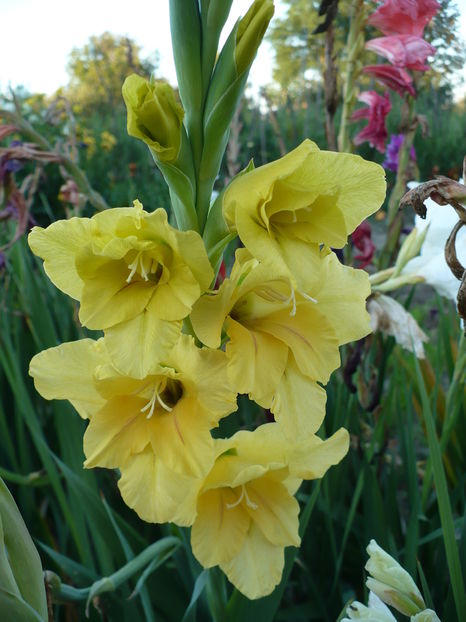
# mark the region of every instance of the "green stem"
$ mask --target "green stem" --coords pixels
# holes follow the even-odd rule
[[[82,601],[105,591],[112,591],[122,584],[129,580],[134,574],[147,565],[154,561],[154,558],[163,556],[165,560],[175,552],[177,548],[181,545],[181,541],[175,537],[168,536],[156,542],[155,542],[110,576],[101,578],[92,585],[86,588],[76,588],[62,583],[58,576],[53,573],[48,573],[48,579],[54,600],[58,602],[69,601]]]
[[[409,95],[407,103],[408,107],[406,118],[402,120],[401,128],[403,136],[403,141],[398,154],[398,165],[395,185],[390,195],[388,206],[388,223],[390,226],[394,222],[398,209],[400,200],[405,193],[408,179],[407,176],[410,157],[410,151],[413,144],[415,134],[417,127],[415,108],[415,99]]]
[[[350,15],[350,25],[346,47],[346,67],[343,84],[343,101],[338,138],[338,150],[341,152],[352,152],[352,145],[349,135],[349,119],[354,107],[355,99],[355,81],[359,72],[357,65],[357,61],[359,56],[361,47],[359,42],[362,30],[364,11],[363,7],[364,5],[363,0],[353,0]]]

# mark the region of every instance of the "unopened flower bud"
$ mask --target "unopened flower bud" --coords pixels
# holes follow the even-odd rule
[[[129,134],[144,141],[151,149],[156,157],[165,162],[171,162],[177,159],[181,143],[181,127],[184,114],[182,106],[177,102],[173,89],[166,82],[150,82],[138,75],[132,74],[126,78],[122,90],[123,96],[127,109],[127,130]]]
[[[393,276],[398,276],[401,272],[403,268],[409,260],[417,256],[420,252],[428,231],[428,226],[421,231],[416,228],[413,228],[409,235],[405,239],[400,249],[395,265],[395,271]]]
[[[403,569],[397,561],[387,553],[372,539],[367,548],[369,559],[366,564],[365,568],[371,576],[367,579],[366,584],[369,590],[375,593],[384,602],[406,615],[414,615],[425,609],[426,605],[418,588],[409,573]]]
[[[235,59],[237,68],[238,75],[242,74],[252,62],[274,12],[274,5],[272,0],[255,0],[244,17],[239,22],[236,39]]]
[[[432,609],[427,609],[410,618],[410,622],[441,622],[437,615]]]

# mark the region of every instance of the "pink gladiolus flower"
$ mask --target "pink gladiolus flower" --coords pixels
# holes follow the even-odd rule
[[[377,38],[371,40],[366,43],[366,48],[388,59],[389,62],[398,67],[420,71],[426,71],[429,67],[425,62],[428,56],[435,54],[435,48],[422,38],[414,35],[405,34],[405,35],[390,36]]]
[[[370,16],[368,22],[382,31],[385,35],[408,34],[421,37],[425,27],[440,8],[439,3],[435,0],[385,0],[381,6]]]
[[[366,141],[383,154],[385,150],[385,142],[388,136],[385,124],[385,119],[391,108],[388,92],[381,96],[376,91],[367,91],[360,94],[358,99],[366,104],[370,107],[360,109],[355,111],[352,116],[352,120],[368,119],[368,124],[353,139],[355,144],[358,145]]]
[[[352,244],[361,252],[355,256],[355,260],[357,260],[361,263],[357,267],[361,269],[370,264],[373,258],[376,248],[371,238],[371,227],[367,220],[364,220],[351,235]]]
[[[362,72],[372,75],[379,81],[402,96],[406,91],[415,97],[416,93],[412,83],[412,79],[408,72],[401,68],[387,65],[371,65],[363,68]]]

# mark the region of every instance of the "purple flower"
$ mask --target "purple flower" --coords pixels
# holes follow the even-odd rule
[[[399,151],[403,142],[404,138],[404,134],[392,134],[389,142],[386,148],[385,159],[382,164],[383,167],[389,170],[396,172],[398,168],[398,159]],[[416,155],[415,151],[414,146],[411,146],[410,153],[410,158],[412,161],[416,161]]]

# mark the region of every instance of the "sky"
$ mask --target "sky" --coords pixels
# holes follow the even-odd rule
[[[172,84],[176,84],[176,76],[172,56],[169,26],[168,0],[0,0],[0,91],[5,91],[8,86],[16,87],[21,84],[32,92],[43,92],[50,94],[68,82],[66,67],[68,56],[73,47],[83,47],[90,37],[108,31],[114,34],[129,36],[142,47],[142,56],[147,56],[157,50],[160,55],[160,74],[168,79]],[[266,41],[261,47],[250,74],[250,82],[257,88],[272,81],[272,51]],[[230,17],[225,30],[230,30],[236,19],[247,11],[252,0],[234,0]],[[461,35],[466,39],[466,0],[456,0],[461,12]],[[463,72],[465,83],[456,92],[457,98],[466,94],[466,67]],[[276,0],[276,16],[284,15],[284,6],[280,0]]]
[[[160,55],[160,74],[168,79],[171,83],[176,84],[176,76],[172,56],[169,22],[168,0],[81,0],[77,1],[63,0],[0,0],[0,22],[2,26],[0,38],[0,92],[10,85],[14,87],[21,84],[32,92],[44,92],[50,94],[69,81],[65,66],[72,47],[83,47],[90,37],[108,31],[114,34],[128,36],[142,47],[142,57],[147,56],[157,50]],[[271,47],[265,44],[261,48],[250,74],[250,81],[262,86],[272,80]],[[226,33],[230,30],[238,17],[245,14],[252,0],[234,0],[230,16],[225,28]],[[283,14],[283,7],[278,0],[275,15]]]

